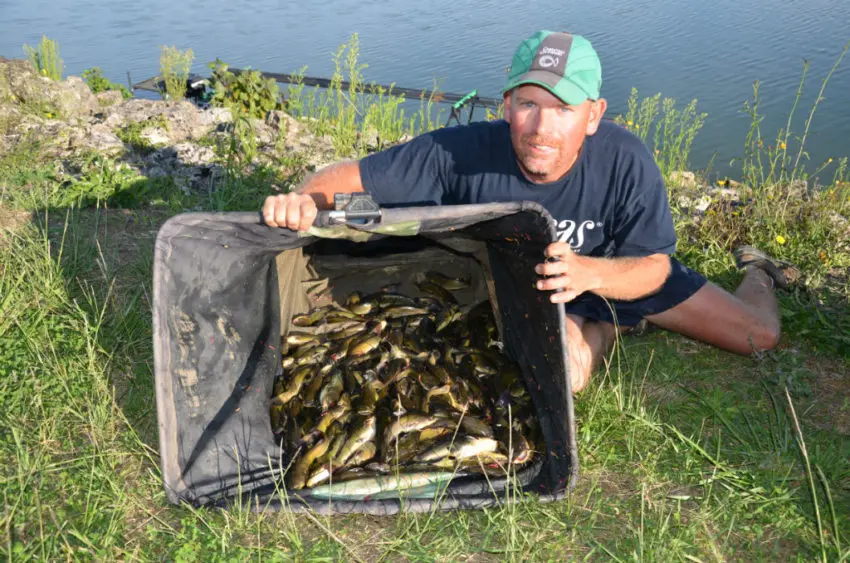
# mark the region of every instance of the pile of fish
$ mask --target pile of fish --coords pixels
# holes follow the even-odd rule
[[[289,489],[314,488],[329,481],[340,484],[352,479],[408,476],[412,483],[427,482],[432,472],[450,472],[453,476],[478,472],[504,476],[510,467],[529,463],[540,442],[540,431],[518,367],[502,352],[489,300],[472,305],[460,305],[455,292],[468,287],[468,280],[428,271],[416,284],[422,295],[412,296],[399,293],[397,286],[386,286],[371,294],[351,293],[343,304],[330,304],[293,317],[283,344],[283,375],[276,380],[270,407],[271,427],[287,451],[296,452],[285,476]]]

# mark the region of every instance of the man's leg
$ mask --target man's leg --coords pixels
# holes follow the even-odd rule
[[[775,282],[783,286],[789,283],[779,266],[780,262],[771,260],[753,249],[749,249],[742,260],[739,253],[739,264],[745,264],[745,276],[734,294],[729,293],[711,282],[707,283],[688,299],[666,311],[645,317],[650,323],[738,354],[745,355],[774,348],[778,344],[780,336],[780,317],[774,289]]]
[[[593,320],[577,315],[567,314],[566,319],[569,359],[569,364],[572,392],[576,393],[584,389],[588,383],[592,372],[599,364],[603,355],[609,351],[613,345],[616,333],[615,326],[607,322]]]

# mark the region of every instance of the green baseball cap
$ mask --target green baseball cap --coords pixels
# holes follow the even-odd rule
[[[567,104],[578,105],[587,99],[596,100],[600,97],[601,81],[601,65],[598,55],[587,39],[579,35],[542,30],[522,42],[515,52],[509,72],[508,81],[502,93],[524,84],[536,84],[546,89]]]

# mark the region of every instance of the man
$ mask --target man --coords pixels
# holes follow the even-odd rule
[[[589,40],[575,34],[541,31],[522,42],[515,53],[504,92],[504,120],[438,129],[358,161],[340,162],[310,177],[293,193],[268,197],[262,210],[267,225],[306,231],[312,224],[319,209],[331,209],[334,192],[369,192],[379,204],[460,204],[531,199],[543,205],[557,221],[559,240],[548,246],[535,270],[540,276],[539,290],[551,292],[550,301],[565,303],[573,393],[583,389],[604,354],[611,349],[618,331],[633,327],[643,320],[742,355],[773,348],[779,340],[780,323],[773,285],[786,285],[782,264],[751,248],[739,249],[735,258],[747,273],[733,296],[671,257],[677,241],[660,171],[646,146],[634,135],[603,117],[607,103],[600,95],[602,66]]]

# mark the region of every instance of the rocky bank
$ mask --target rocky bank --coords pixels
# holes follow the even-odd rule
[[[67,165],[73,158],[94,152],[112,158],[148,177],[172,176],[183,190],[209,191],[223,172],[220,147],[228,147],[232,136],[233,118],[229,109],[221,108],[202,109],[188,101],[171,102],[133,98],[125,100],[117,90],[94,94],[81,78],[72,75],[60,82],[38,75],[27,60],[0,58],[0,155],[12,151],[22,143],[37,142],[39,151]],[[333,161],[335,156],[331,138],[313,136],[305,122],[280,111],[271,111],[264,120],[252,119],[257,151],[253,164],[283,167],[297,165],[307,170],[317,169]]]

